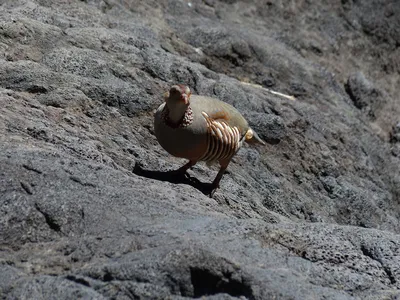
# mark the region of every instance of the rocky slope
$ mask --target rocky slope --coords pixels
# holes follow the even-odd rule
[[[160,1],[78,0],[0,1],[0,294],[2,299],[176,299],[203,297],[207,299],[394,299],[400,296],[400,30],[400,7],[396,1],[315,1],[164,0]],[[189,84],[194,93],[217,97],[233,105],[243,113],[262,138],[271,143],[264,147],[244,147],[236,156],[213,199],[203,194],[202,186],[213,179],[218,169],[198,164],[190,172],[192,179],[174,182],[161,172],[179,167],[184,161],[169,156],[158,144],[153,134],[152,115],[169,86],[177,82]],[[294,100],[270,91],[295,96]]]

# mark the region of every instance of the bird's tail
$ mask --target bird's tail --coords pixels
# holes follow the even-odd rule
[[[249,128],[245,135],[245,141],[250,144],[257,144],[266,145],[266,143],[259,137],[257,133],[250,128]]]

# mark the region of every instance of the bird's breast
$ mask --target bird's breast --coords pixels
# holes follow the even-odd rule
[[[205,120],[194,119],[194,120],[189,126],[174,128],[166,124],[162,116],[162,108],[160,107],[156,113],[154,123],[155,135],[160,145],[169,153],[174,156],[194,160],[200,157],[206,150],[207,144],[207,137],[205,133],[206,125]]]

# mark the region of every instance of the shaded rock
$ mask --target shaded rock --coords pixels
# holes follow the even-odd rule
[[[395,2],[387,1],[374,1],[367,3],[357,2],[353,4],[355,14],[359,17],[360,23],[363,29],[367,34],[372,36],[379,42],[387,43],[392,46],[399,45],[400,41],[400,33],[399,29],[400,23],[399,17],[400,13],[400,8]],[[374,11],[374,5],[381,5],[381,9],[378,11]]]
[[[370,81],[368,81],[362,73],[359,72],[349,76],[345,88],[351,99],[356,107],[361,110],[365,113],[371,118],[375,118],[380,109],[384,106],[387,99],[387,95],[374,86]]]
[[[250,121],[250,125],[259,135],[263,139],[268,142],[273,143],[278,143],[281,139],[285,138],[287,134],[287,130],[282,118],[278,116],[272,115],[262,114],[253,114],[248,117]]]
[[[62,299],[71,299],[75,298],[86,299],[108,299],[89,288],[82,285],[82,282],[75,282],[62,278],[56,278],[49,276],[41,276],[34,279],[24,278],[19,280],[14,283],[14,287],[9,294],[9,297],[14,297],[20,299],[27,299],[31,298],[42,299],[49,299],[53,298]]]
[[[397,143],[400,142],[400,122],[398,123],[394,126],[393,127],[392,131],[390,135],[391,137],[390,141],[393,143]]]

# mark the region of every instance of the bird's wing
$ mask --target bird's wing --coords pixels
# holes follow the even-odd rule
[[[220,122],[224,122],[232,128],[237,127],[241,135],[245,135],[249,127],[248,123],[242,115],[232,106],[220,100],[208,97],[194,95],[191,97],[195,100],[193,104],[196,106],[196,111],[205,112],[208,116],[212,120]]]

